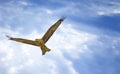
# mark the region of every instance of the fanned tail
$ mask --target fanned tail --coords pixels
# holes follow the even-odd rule
[[[42,55],[45,55],[45,53],[50,51],[49,47],[48,49],[44,44],[41,48],[42,52]]]

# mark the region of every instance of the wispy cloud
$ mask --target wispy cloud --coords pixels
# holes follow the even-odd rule
[[[118,1],[119,2],[115,1],[117,2],[113,1],[109,1],[111,2],[105,1],[106,2],[103,1],[98,7],[97,4],[93,4],[92,6],[96,11],[98,15],[104,15],[109,16],[117,14],[120,14],[120,10],[119,12],[120,8],[120,2]]]
[[[41,53],[40,49],[36,47],[17,43],[9,41],[5,37],[6,34],[11,35],[14,37],[22,37],[31,39],[40,38],[41,34],[42,36],[41,32],[37,32],[39,31],[37,30],[31,30],[31,33],[26,35],[22,34],[21,30],[25,29],[22,26],[20,29],[15,27],[13,28],[14,25],[10,25],[10,24],[14,24],[14,22],[11,22],[11,20],[7,20],[10,21],[6,23],[4,24],[9,24],[4,27],[1,27],[0,30],[1,39],[0,46],[1,50],[0,51],[2,56],[1,59],[0,59],[3,65],[2,67],[6,67],[4,68],[7,69],[7,73],[9,74],[10,73],[14,74],[23,72],[26,73],[30,72],[30,70],[32,74],[34,72],[43,73],[49,73],[47,72],[54,74],[54,73],[57,74],[65,73],[70,74],[70,73],[75,74],[77,74],[77,71],[74,69],[72,61],[69,60],[65,58],[64,54],[67,53],[70,57],[75,58],[79,58],[79,53],[84,52],[84,47],[83,47],[82,46],[80,50],[76,50],[76,45],[80,43],[81,44],[83,44],[88,41],[94,38],[95,37],[94,35],[82,32],[80,33],[73,29],[71,25],[68,25],[66,22],[66,26],[61,26],[59,29],[59,30],[48,43],[47,42],[48,47],[52,49],[52,51],[45,56],[42,56],[40,55]],[[28,17],[26,17],[27,12],[26,14],[22,13],[23,9],[22,11],[21,8],[18,7],[18,10],[14,11],[12,11],[16,8],[12,7],[6,7],[10,9],[11,10],[7,11],[9,15],[9,19],[12,16],[16,18],[22,18],[21,15],[24,16],[24,19]],[[9,12],[14,12],[17,14],[9,14]],[[48,26],[45,27],[49,27],[51,23],[47,22]],[[7,18],[7,16],[5,15],[1,17],[3,17]],[[9,10],[5,8],[3,8],[1,9],[7,10]],[[32,11],[31,15],[35,14]],[[36,18],[39,16],[32,16]],[[43,30],[38,30],[40,31],[43,33]],[[4,22],[3,19],[0,21]],[[20,11],[18,14],[16,13],[19,11]],[[46,19],[47,20],[45,16],[44,19]],[[23,19],[19,19],[17,20],[21,20]],[[54,20],[50,20],[48,21],[52,21]],[[70,55],[73,54],[74,56]],[[25,24],[28,25],[28,24],[29,23]],[[83,37],[86,36],[85,38]],[[72,52],[75,51],[77,52]],[[26,12],[25,10],[24,12]],[[37,15],[39,15],[38,13]],[[66,29],[67,27],[67,31]],[[82,51],[82,47],[83,49]],[[39,67],[39,71],[38,69]],[[36,54],[33,54],[34,53]]]
[[[97,16],[101,15],[97,12],[105,12],[101,14],[104,15],[108,14],[105,10],[108,8],[103,6],[97,7],[96,8],[97,4],[85,5],[84,4],[80,5],[79,3],[69,2],[72,3],[65,6],[67,7],[62,7],[58,9],[54,9],[46,7],[42,7],[38,6],[39,7],[34,7],[35,5],[29,2],[25,1],[21,0],[23,1],[18,1],[16,5],[15,3],[17,2],[12,1],[12,2],[1,5],[0,6],[0,58],[0,72],[4,73],[5,74],[28,74],[26,73],[33,74],[37,73],[36,74],[40,73],[45,74],[51,73],[49,74],[64,74],[62,73],[69,74],[78,74],[83,72],[81,71],[85,68],[88,69],[90,65],[91,67],[91,61],[95,63],[96,64],[92,64],[97,68],[95,70],[99,69],[96,65],[100,66],[99,63],[96,58],[98,56],[106,58],[107,58],[109,54],[110,61],[115,59],[113,57],[117,56],[117,58],[120,54],[120,51],[116,49],[120,48],[119,46],[120,36],[118,32],[116,36],[111,36],[111,37],[102,33],[100,33],[104,31],[100,31],[98,35],[97,33],[98,33],[97,29],[93,30],[94,28],[87,27],[87,29],[91,29],[92,30],[96,32],[94,34],[86,31],[79,31],[73,28],[73,27],[75,23],[68,19],[65,20],[46,45],[52,50],[44,56],[41,55],[41,50],[40,48],[29,45],[19,43],[10,41],[5,37],[6,34],[10,35],[14,37],[28,38],[29,39],[41,38],[44,32],[56,21],[58,21],[56,19],[64,14],[66,15],[79,16],[75,14],[80,14],[81,16],[88,15],[93,12],[96,14],[91,14]],[[83,62],[79,64],[77,68],[75,67],[76,63],[72,60],[71,59],[77,60],[81,60],[81,58]],[[83,15],[82,15],[84,11],[87,11],[89,8],[90,12],[91,13],[87,13]],[[77,70],[79,66],[84,67],[84,68],[80,70]],[[85,60],[82,58],[88,58],[90,63],[89,63]],[[107,53],[108,49],[112,49],[111,50],[110,54]],[[85,28],[87,26],[83,26],[79,23],[78,25]],[[95,72],[91,69],[90,69],[92,72],[91,73]],[[108,11],[112,9],[114,8],[114,5],[113,8],[109,9],[108,10]],[[83,66],[84,63],[87,67]],[[89,7],[92,5],[91,9]],[[98,9],[102,7],[104,8],[100,9]],[[113,51],[113,49],[115,50],[117,51]],[[63,0],[62,3],[64,4]],[[77,7],[82,6],[79,8]],[[67,58],[68,56],[70,59]],[[79,9],[82,8],[82,10]],[[116,9],[117,10],[120,8]],[[113,55],[115,56],[110,56]],[[111,72],[114,73],[116,72]]]
[[[19,32],[19,30],[14,31],[9,28],[0,28],[0,33],[1,37],[0,41],[0,52],[1,58],[0,56],[1,67],[5,67],[6,71],[6,73],[18,74],[25,73],[43,73],[48,74],[46,73],[59,74],[63,73],[74,74],[78,74],[78,73],[74,67],[73,64],[75,64],[75,63],[65,57],[66,55],[73,59],[84,59],[80,56],[83,55],[95,62],[96,65],[100,65],[96,62],[95,61],[97,56],[100,56],[106,58],[109,56],[109,58],[113,59],[112,57],[120,55],[120,52],[115,48],[119,48],[117,44],[119,44],[119,37],[110,37],[106,35],[106,36],[101,35],[97,36],[89,33],[77,31],[73,28],[72,27],[71,25],[65,24],[65,26],[61,25],[59,29],[48,42],[46,45],[53,50],[44,56],[41,55],[41,51],[40,48],[29,45],[18,43],[7,40],[4,35],[6,34],[13,35],[15,36],[13,37],[22,37],[32,39],[39,38],[41,35],[42,34],[37,32],[39,31],[32,31],[32,33],[28,34],[25,35]],[[107,54],[107,52],[109,48],[112,48],[109,54]],[[101,50],[99,50],[95,48],[99,48]],[[114,49],[117,51],[113,51],[112,49]],[[114,56],[111,56],[111,54],[114,54]],[[105,48],[106,50],[106,51],[104,50]],[[102,53],[103,52],[105,53]]]
[[[52,50],[51,52],[46,54],[45,56],[41,56],[41,52],[39,48],[32,46],[21,44],[9,41],[4,36],[4,34],[11,34],[17,37],[18,36],[20,36],[26,38],[31,38],[40,36],[40,35],[37,31],[33,31],[31,34],[23,35],[18,31],[16,29],[16,32],[13,31],[8,28],[1,28],[0,34],[2,35],[1,37],[2,39],[0,43],[1,44],[0,47],[1,48],[0,52],[4,54],[5,55],[2,55],[1,59],[0,59],[3,65],[4,66],[8,69],[8,73],[15,73],[15,74],[20,72],[21,71],[25,69],[26,71],[29,67],[29,72],[31,69],[35,69],[39,68],[39,72],[42,73],[49,73],[47,72],[54,74],[66,73],[70,74],[70,73],[74,74],[78,74],[77,73],[72,64],[74,64],[69,60],[68,60],[64,57],[64,53],[66,53],[70,56],[74,58],[77,56],[78,57],[80,56],[75,54],[77,53],[81,53],[83,51],[84,53],[84,50],[81,50],[83,48],[84,49],[84,47],[79,48],[79,50],[76,49],[76,45],[79,44],[81,44],[90,40],[94,37],[94,35],[90,35],[86,33],[82,32],[84,33],[81,32],[81,34],[76,31],[71,27],[67,27],[66,26],[67,30],[61,26],[61,30],[59,34],[59,31],[57,35],[57,32],[53,37],[48,43],[47,46],[49,46]],[[86,36],[84,39],[84,35]],[[79,42],[79,38],[81,38],[80,40]],[[27,69],[24,68],[28,67],[27,68]],[[47,69],[50,68],[52,69]],[[42,71],[45,70],[47,71]],[[89,35],[89,39],[88,37]],[[67,31],[68,30],[70,31]],[[73,52],[74,51],[76,52]],[[71,55],[72,54],[74,55]]]

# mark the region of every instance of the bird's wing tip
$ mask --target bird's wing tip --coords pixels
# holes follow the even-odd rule
[[[12,38],[8,35],[5,36],[10,39]]]
[[[63,17],[59,20],[62,21],[67,17]]]

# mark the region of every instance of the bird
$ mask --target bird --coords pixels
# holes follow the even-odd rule
[[[15,38],[8,35],[5,36],[10,40],[13,40],[14,41],[23,43],[33,45],[41,48],[42,54],[43,55],[45,55],[45,53],[51,51],[51,49],[50,49],[45,45],[46,43],[50,38],[56,30],[64,20],[66,18],[63,18],[65,17],[61,18],[47,30],[45,34],[44,34],[42,38],[38,38],[34,40],[32,40],[21,38]]]

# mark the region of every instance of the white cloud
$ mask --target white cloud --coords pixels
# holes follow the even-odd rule
[[[20,4],[24,6],[31,5],[31,4],[25,1],[18,1],[19,3]]]
[[[15,67],[11,67],[10,69],[9,67],[8,74],[17,74],[16,69]]]
[[[108,16],[116,14],[120,14],[120,2],[118,1],[111,1],[107,0],[105,1],[101,0],[103,1],[96,1],[98,2],[94,1],[82,2],[73,1],[75,2],[72,1],[68,3],[67,1],[60,1],[58,2],[64,5],[64,7],[61,7],[57,9],[52,10],[53,13],[62,14],[69,16],[82,17],[80,18],[93,17],[98,17],[102,15],[110,15]]]
[[[60,14],[65,12],[63,12],[64,10],[63,9],[56,11],[58,10],[53,11],[49,9],[42,8],[26,9],[22,8],[18,6],[13,6],[15,5],[9,6],[9,5],[5,7],[3,6],[1,6],[2,11],[1,9],[0,13],[4,14],[3,11],[3,10],[7,11],[7,14],[1,17],[0,17],[1,21],[5,23],[6,24],[2,24],[7,26],[4,27],[1,27],[3,25],[0,25],[0,56],[0,63],[1,61],[0,65],[4,66],[7,69],[8,73],[15,74],[21,74],[22,72],[34,74],[36,73],[37,74],[41,73],[46,74],[60,74],[64,73],[69,74],[78,74],[78,73],[74,67],[73,64],[75,63],[65,57],[65,55],[69,56],[70,58],[75,59],[81,58],[80,54],[84,54],[86,55],[93,52],[90,50],[89,49],[88,44],[96,44],[93,42],[97,42],[98,36],[86,32],[80,31],[75,30],[72,26],[73,24],[63,22],[63,23],[48,42],[46,45],[52,50],[49,52],[44,56],[41,55],[41,49],[38,47],[33,46],[25,44],[15,42],[7,40],[7,39],[5,36],[6,34],[15,37],[19,37],[31,39],[40,38],[47,29],[44,29],[49,27],[56,21],[54,16],[53,20],[48,18],[48,15],[52,14],[55,12],[59,13]],[[27,30],[31,30],[31,33],[24,34],[20,31],[22,31],[26,28],[21,27],[19,28],[14,27],[16,28],[13,31],[13,26],[9,26],[10,24],[14,24],[14,19],[18,19],[18,20],[23,23],[17,23],[18,27],[21,24],[30,25],[27,27],[31,27],[31,25],[37,26],[40,24],[43,29],[36,30],[36,28],[33,30],[27,28]],[[8,17],[7,21],[4,22],[5,19],[1,19],[1,18],[6,18]],[[115,53],[117,55],[120,53],[117,51]],[[70,8],[68,6],[68,10],[65,11],[69,11]],[[101,41],[101,45],[102,47],[102,43]],[[70,12],[72,10],[71,8]],[[30,22],[28,23],[25,22]],[[46,25],[43,24],[48,24]]]
[[[51,10],[42,8],[37,8],[25,10],[26,9],[22,8],[18,5],[19,6],[13,6],[15,5],[8,4],[8,7],[7,5],[3,6],[1,6],[1,10],[0,13],[5,14],[0,18],[4,17],[5,18],[0,20],[5,24],[2,24],[7,26],[3,27],[0,27],[0,50],[0,55],[2,55],[0,62],[2,62],[0,65],[3,64],[2,66],[3,66],[7,69],[8,73],[14,74],[18,74],[25,71],[26,73],[31,72],[31,74],[39,73],[48,74],[48,73],[53,74],[59,74],[63,73],[70,74],[78,74],[78,73],[73,66],[73,62],[65,58],[67,57],[63,56],[66,54],[72,58],[77,58],[81,57],[78,55],[81,53],[87,52],[87,47],[86,42],[88,42],[96,38],[96,36],[92,34],[89,34],[85,32],[79,32],[72,28],[72,26],[67,23],[63,23],[66,25],[62,26],[62,24],[59,28],[59,29],[52,37],[46,45],[50,48],[52,49],[52,51],[47,53],[45,56],[42,56],[41,53],[41,49],[38,47],[33,46],[25,44],[15,42],[7,40],[8,39],[4,36],[6,35],[10,35],[14,37],[19,37],[31,39],[40,38],[41,35],[42,37],[42,33],[44,33],[42,29],[38,31],[39,30],[33,30],[32,28],[31,33],[24,35],[26,34],[22,34],[22,31],[25,29],[22,27],[14,28],[14,31],[12,27],[8,25],[13,24],[17,21],[17,23],[18,27],[21,24],[29,25],[29,27],[34,24],[49,24],[41,26],[44,28],[47,28],[54,23],[53,22],[54,18],[52,16],[53,20],[47,18],[46,16],[52,14],[53,13]],[[44,23],[39,22],[41,21],[39,17],[41,17],[42,18]],[[7,11],[6,12],[6,14],[3,13],[3,10]],[[19,23],[18,23],[18,21],[21,22],[23,23]],[[30,22],[31,23],[26,23],[26,22]],[[6,22],[3,21],[6,20]],[[26,3],[21,3],[24,4]],[[36,26],[38,25],[33,25]],[[44,30],[45,31],[48,29]],[[45,16],[43,16],[44,14]],[[16,21],[14,21],[15,19]],[[47,12],[47,15],[46,14]],[[47,20],[49,21],[46,21]],[[35,23],[36,22],[38,23]]]
[[[69,60],[65,58],[64,54],[68,53],[67,54],[67,55],[73,58],[79,58],[79,54],[82,53],[87,52],[87,46],[85,44],[90,41],[96,38],[96,36],[94,35],[83,32],[79,32],[73,29],[71,25],[69,25],[65,24],[63,27],[62,24],[59,28],[59,29],[48,42],[46,45],[50,48],[52,49],[52,51],[47,53],[45,56],[43,56],[41,55],[41,51],[39,47],[37,47],[25,44],[18,43],[7,40],[8,39],[3,36],[6,34],[10,35],[14,35],[14,37],[18,37],[18,36],[26,38],[33,39],[37,38],[42,35],[37,32],[39,31],[32,31],[32,33],[31,34],[23,35],[18,30],[14,31],[13,31],[9,28],[1,28],[0,31],[1,38],[0,47],[0,53],[2,53],[6,55],[1,58],[1,61],[5,61],[4,64],[8,63],[7,67],[10,68],[8,72],[14,72],[14,73],[18,72],[18,73],[26,68],[32,70],[30,69],[35,69],[39,68],[39,72],[42,73],[49,73],[47,72],[54,74],[59,74],[64,72],[63,69],[66,69],[65,73],[71,74],[77,74],[76,70],[74,69],[72,61]],[[13,66],[16,68],[11,68]],[[3,32],[4,34],[2,34]],[[3,44],[4,42],[4,46]],[[63,72],[60,72],[61,71]]]
[[[95,2],[97,1],[93,1],[83,2],[85,1],[81,2],[74,2],[66,3],[66,1],[61,2],[59,3],[63,3],[65,6],[62,8],[55,10],[52,11],[62,14],[61,13],[65,14],[65,12],[67,16],[68,15],[79,17],[79,16],[83,18],[85,17],[86,19],[86,15],[88,17],[97,17],[103,15],[108,15],[108,16],[116,14],[120,14],[120,2],[118,1],[114,1],[104,0],[106,1],[101,0],[103,1],[99,1]]]
[[[80,31],[82,32],[79,31],[79,32],[73,29],[71,25],[67,25],[64,23],[66,25],[63,26],[62,24],[59,29],[61,32],[59,32],[55,33],[51,39],[49,40],[48,45],[48,46],[52,46],[52,48],[57,50],[57,52],[59,48],[62,52],[67,53],[68,53],[70,57],[77,58],[79,57],[79,53],[85,53],[83,52],[87,50],[87,45],[86,44],[91,41],[97,38],[97,36],[95,35],[84,32]],[[56,53],[58,54],[61,52]],[[54,44],[53,42],[54,40]]]
[[[100,1],[102,2],[99,6],[96,4],[92,4],[91,7],[93,10],[94,11],[95,11],[97,15],[106,15],[110,16],[116,14],[120,14],[120,2],[115,1],[117,2],[113,1]]]

